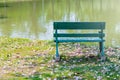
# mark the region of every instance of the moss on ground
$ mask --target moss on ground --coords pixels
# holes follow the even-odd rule
[[[96,44],[91,46],[90,45],[90,44],[70,43],[64,43],[59,45],[60,52],[61,56],[61,61],[59,62],[55,62],[55,60],[53,59],[55,51],[55,43],[52,41],[32,40],[20,38],[14,38],[4,37],[0,37],[0,79],[3,80],[49,80],[55,80],[53,79],[60,80],[79,80],[77,79],[84,80],[119,80],[120,78],[120,48],[116,47],[117,48],[110,47],[106,48],[105,51],[107,58],[108,59],[104,62],[101,62],[98,55],[99,51],[99,50]]]

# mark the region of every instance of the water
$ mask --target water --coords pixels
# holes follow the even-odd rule
[[[23,38],[36,39],[45,40],[49,40],[53,39],[53,22],[56,21],[105,21],[106,23],[106,27],[105,31],[106,37],[105,36],[106,41],[106,45],[115,46],[120,46],[120,15],[120,11],[119,6],[120,0],[35,0],[31,1],[19,2],[0,3],[0,36],[19,37]]]

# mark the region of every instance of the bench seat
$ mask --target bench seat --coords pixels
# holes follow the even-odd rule
[[[70,38],[66,37],[68,38],[58,38],[57,42],[58,41],[59,42],[102,42],[106,41],[100,38]],[[56,40],[55,38],[54,41],[55,43],[56,41]]]

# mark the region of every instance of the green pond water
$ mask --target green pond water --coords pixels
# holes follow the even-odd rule
[[[105,44],[111,46],[120,46],[120,4],[120,0],[32,0],[34,1],[16,2],[10,2],[8,3],[4,2],[0,3],[0,36],[18,37],[23,38],[35,39],[46,40],[52,40],[53,38],[53,22],[56,21],[79,21],[77,22],[84,21],[99,21],[106,22],[106,26],[105,33],[106,34],[105,39],[106,40]]]

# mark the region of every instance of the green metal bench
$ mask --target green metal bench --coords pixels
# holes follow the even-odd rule
[[[57,62],[60,58],[60,57],[58,49],[58,43],[65,42],[99,42],[99,49],[101,54],[101,58],[102,57],[106,56],[104,54],[104,40],[105,42],[104,38],[105,34],[104,35],[103,31],[105,28],[105,22],[54,22],[54,40],[56,43],[56,58]],[[96,30],[97,32],[90,31],[92,32],[90,33],[91,32],[87,33],[89,32],[84,33],[86,32],[82,33],[83,32],[79,33],[81,32],[77,33],[78,32],[74,33],[68,33],[67,30],[90,30],[88,31],[93,30]],[[59,32],[61,30],[64,32]]]

